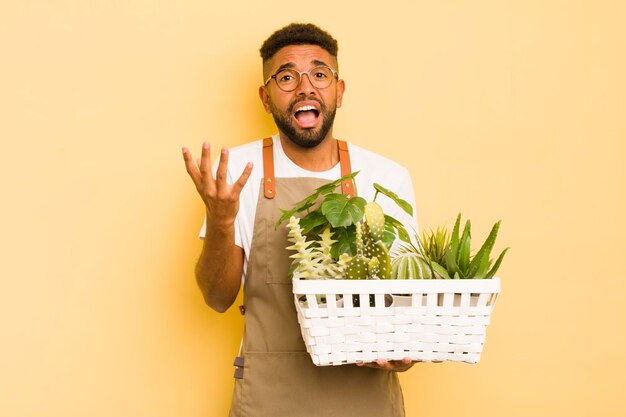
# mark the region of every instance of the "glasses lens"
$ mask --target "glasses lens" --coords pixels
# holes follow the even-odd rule
[[[290,91],[294,90],[298,86],[299,80],[299,74],[294,71],[289,69],[285,69],[277,73],[275,77],[278,87],[285,91]]]
[[[291,69],[284,69],[277,73],[274,77],[279,88],[284,91],[289,92],[295,90],[298,86],[300,82],[300,73]],[[331,69],[325,66],[319,66],[311,69],[308,73],[310,83],[316,88],[326,88],[332,83],[333,73]]]
[[[324,66],[320,66],[314,68],[309,71],[309,78],[314,87],[319,88],[326,88],[331,84],[333,75],[332,70],[329,68]]]

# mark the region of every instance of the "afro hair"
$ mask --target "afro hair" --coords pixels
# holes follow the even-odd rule
[[[284,47],[292,45],[316,45],[325,50],[333,56],[337,58],[338,46],[337,41],[328,33],[317,26],[313,24],[292,23],[274,32],[263,44],[260,49],[261,56],[264,62],[272,58],[278,51]]]

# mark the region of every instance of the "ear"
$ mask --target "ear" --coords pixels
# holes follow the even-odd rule
[[[337,103],[336,107],[339,108],[341,107],[342,103],[343,94],[345,90],[345,84],[344,80],[341,79],[337,81],[336,93],[337,95]]]
[[[267,113],[271,113],[270,100],[270,98],[265,86],[260,86],[259,89],[259,96],[264,108],[266,112]]]

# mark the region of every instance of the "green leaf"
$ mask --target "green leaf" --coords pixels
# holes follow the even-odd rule
[[[389,225],[396,229],[397,236],[404,242],[408,243],[412,243],[409,235],[403,224],[399,221],[389,215],[385,215],[385,229]]]
[[[312,194],[294,205],[292,209],[287,211],[281,209],[282,214],[275,225],[275,230],[284,222],[290,219],[292,216],[307,210],[316,204],[316,203],[321,196],[334,192],[341,184],[341,182],[351,178],[353,179],[358,173],[358,171],[346,175],[337,180],[321,186],[314,190]]]
[[[318,187],[312,195],[316,195],[316,199],[320,196],[329,194],[334,192],[340,186],[342,182],[349,179],[353,179],[357,175],[359,171],[354,172],[344,176],[339,179],[332,182],[324,185],[320,187]]]
[[[444,258],[446,265],[447,270],[449,273],[449,275],[453,276],[459,272],[459,270],[456,262],[456,258],[453,252],[451,247],[449,247],[446,251],[444,257]]]
[[[505,255],[509,248],[505,248],[501,254],[500,254],[491,270],[484,277],[489,279],[493,277],[497,271]]]
[[[436,262],[432,261],[431,260],[430,265],[434,273],[433,275],[437,276],[437,275],[445,279],[450,279],[450,277],[447,270],[442,266]]]
[[[364,214],[364,208],[366,204],[366,200],[360,197],[355,197],[349,200],[344,194],[328,194],[321,206],[322,212],[326,217],[333,227],[345,227],[360,221]]]
[[[376,183],[374,183],[374,188],[379,192],[393,200],[394,202],[408,214],[413,217],[413,209],[411,205],[406,201],[402,199],[395,193]]]
[[[287,210],[281,209],[282,215],[275,224],[275,230],[284,222],[290,219],[291,217],[296,215],[303,211],[307,210],[315,204],[315,201],[311,202],[305,200],[296,208],[291,210]]]
[[[302,234],[308,234],[309,232],[322,225],[326,225],[328,222],[325,216],[319,211],[315,210],[308,213],[307,215],[300,219],[299,223],[302,228]]]
[[[459,230],[460,226],[461,214],[459,213],[455,222],[455,224],[452,232],[450,245],[449,250],[450,248],[451,255],[447,255],[453,257],[455,261],[454,264],[456,267],[456,260],[458,256],[459,244]],[[446,263],[448,267],[448,262],[446,257]]]
[[[486,277],[486,274],[489,269],[491,262],[491,260],[487,257],[483,257],[483,258],[477,272],[472,276],[471,276],[467,278],[481,279]]]
[[[469,219],[466,222],[464,229],[463,234],[460,241],[459,251],[457,257],[457,262],[458,266],[461,271],[466,272],[468,269],[470,262],[470,256],[471,234],[471,223]]]
[[[338,241],[332,245],[331,250],[331,255],[334,259],[338,259],[342,253],[346,253],[353,257],[356,253],[355,240],[356,233],[354,225],[345,228],[343,227],[334,229],[335,235],[332,237]]]
[[[470,276],[474,276],[478,270],[482,262],[483,257],[489,258],[490,254],[495,242],[501,221],[499,221],[492,227],[491,231],[486,240],[481,247],[474,257],[469,267],[468,274]]]
[[[389,248],[391,247],[396,238],[396,231],[395,227],[391,224],[385,221],[383,235],[381,240],[385,243],[385,245]]]

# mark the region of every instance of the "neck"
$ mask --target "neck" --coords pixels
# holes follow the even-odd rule
[[[331,133],[318,145],[312,148],[304,148],[295,144],[285,135],[281,132],[279,132],[282,148],[289,159],[297,165],[306,170],[316,172],[325,171],[331,169],[339,162],[337,141],[333,138]]]

